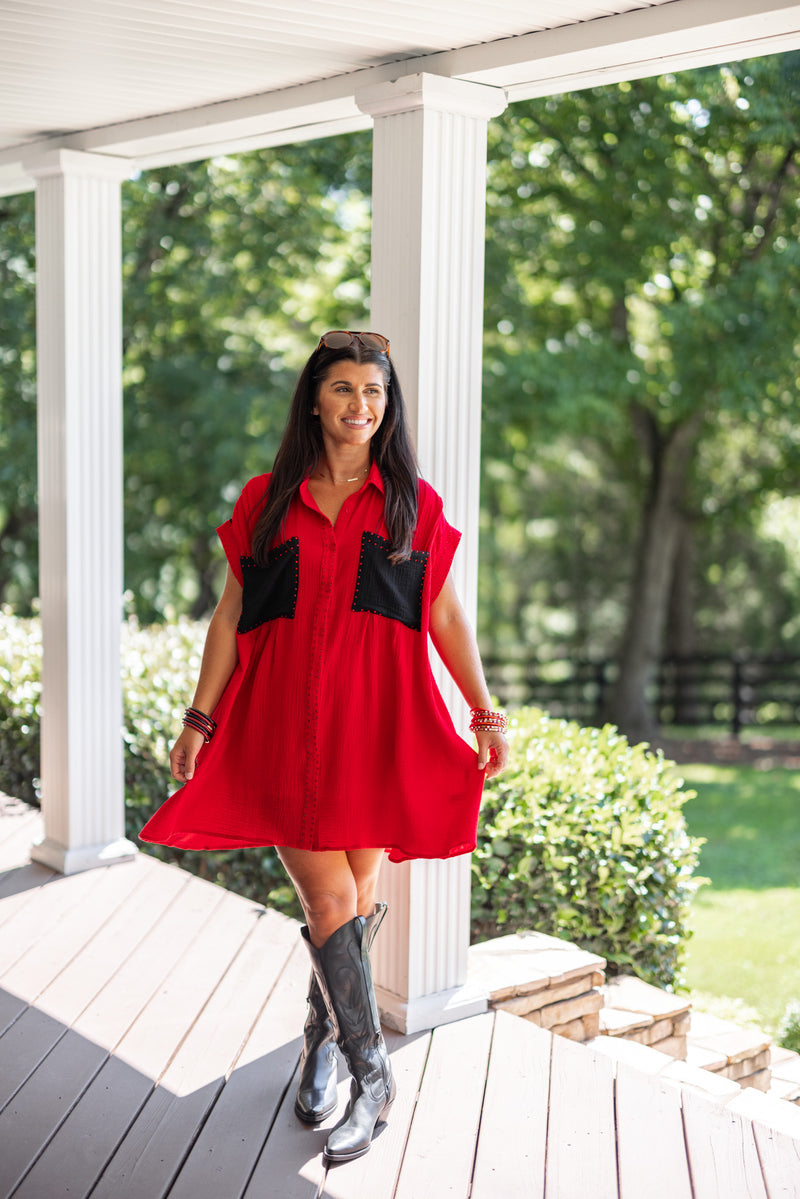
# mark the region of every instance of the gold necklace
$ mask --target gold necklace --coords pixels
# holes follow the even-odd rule
[[[329,480],[336,486],[357,481],[362,475],[366,475],[369,470],[369,465],[355,476],[344,480],[337,484],[331,475],[327,475],[321,471],[318,472],[318,477]]]

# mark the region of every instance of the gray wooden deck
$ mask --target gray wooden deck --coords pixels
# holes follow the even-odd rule
[[[516,1016],[490,1013],[408,1038],[387,1034],[399,1087],[392,1115],[363,1160],[326,1170],[320,1153],[327,1132],[302,1125],[292,1113],[309,967],[295,922],[142,854],[135,862],[64,878],[28,861],[28,847],[37,830],[38,816],[12,804],[0,818],[0,1196],[18,1199],[126,1199],[296,1199],[441,1199],[800,1199],[800,1113],[786,1105],[786,1120],[750,1120],[746,1102],[724,1104],[540,1030]]]

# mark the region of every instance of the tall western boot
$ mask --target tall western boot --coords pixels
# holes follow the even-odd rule
[[[333,1023],[315,973],[312,968],[308,994],[308,1013],[304,1028],[304,1041],[300,1066],[300,1075],[294,1113],[303,1121],[310,1124],[320,1123],[334,1110],[337,1100],[337,1064],[335,1048],[336,1036]],[[367,949],[371,948],[372,943],[387,909],[386,904],[376,905],[373,914],[366,919]]]
[[[300,1075],[294,1113],[303,1121],[310,1124],[320,1123],[335,1109],[337,1101],[337,1064],[335,1046],[335,1031],[326,1003],[315,974],[312,969],[308,995],[308,1011],[304,1029],[304,1044],[301,1057]]]
[[[368,951],[387,906],[377,904],[375,913],[369,918],[358,916],[336,930],[319,950],[312,945],[306,927],[300,931],[307,942],[315,972],[335,1025],[337,1042],[345,1058],[352,1077],[350,1099],[345,1117],[330,1133],[325,1150],[326,1157],[333,1162],[354,1160],[369,1151],[376,1124],[388,1115],[396,1090],[388,1054],[383,1040],[374,992]]]

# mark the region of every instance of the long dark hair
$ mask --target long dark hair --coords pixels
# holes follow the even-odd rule
[[[266,565],[268,552],[273,541],[279,534],[292,500],[299,486],[314,468],[324,450],[320,420],[313,415],[319,387],[335,363],[342,360],[378,365],[383,375],[387,402],[384,416],[370,443],[370,453],[380,472],[384,485],[384,518],[392,545],[391,560],[397,562],[409,558],[418,514],[418,467],[408,428],[406,409],[396,371],[388,355],[355,342],[343,348],[332,349],[322,346],[313,353],[300,374],[279,449],[276,455],[264,505],[253,530],[252,555],[258,565]]]

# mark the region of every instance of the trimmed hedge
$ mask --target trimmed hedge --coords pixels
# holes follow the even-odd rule
[[[552,720],[536,709],[519,709],[510,722],[511,763],[507,773],[487,784],[473,863],[472,916],[475,940],[532,927],[573,941],[606,957],[611,969],[629,969],[655,984],[670,986],[679,981],[682,945],[688,937],[687,907],[700,881],[693,875],[701,842],[687,835],[680,807],[690,795],[662,756],[631,745],[612,728],[587,729],[570,722]],[[206,627],[183,619],[172,625],[142,628],[129,619],[122,628],[126,812],[127,835],[135,842],[139,830],[172,789],[167,751],[194,689]],[[0,790],[35,803],[38,797],[41,637],[39,620],[16,618],[7,607],[0,612]],[[146,846],[147,850],[258,901],[299,917],[300,908],[273,848],[207,853]]]
[[[5,606],[0,609],[0,789],[11,796],[32,803],[38,803],[38,779],[40,760],[39,709],[41,693],[41,628],[39,619],[16,618],[9,607]]]
[[[642,745],[633,746],[612,727],[582,728],[577,723],[551,719],[538,709],[522,708],[511,718],[508,736],[511,748],[509,769],[487,785],[481,816],[478,847],[473,859],[472,917],[475,940],[530,927],[570,940],[607,958],[610,971],[628,970],[657,985],[670,988],[679,982],[683,946],[690,934],[686,924],[689,904],[702,880],[694,876],[702,840],[688,836],[680,807],[695,793],[685,790],[671,763]]]
[[[777,1031],[776,1040],[778,1045],[794,1052],[800,1053],[800,1001],[794,999],[786,1006]]]

